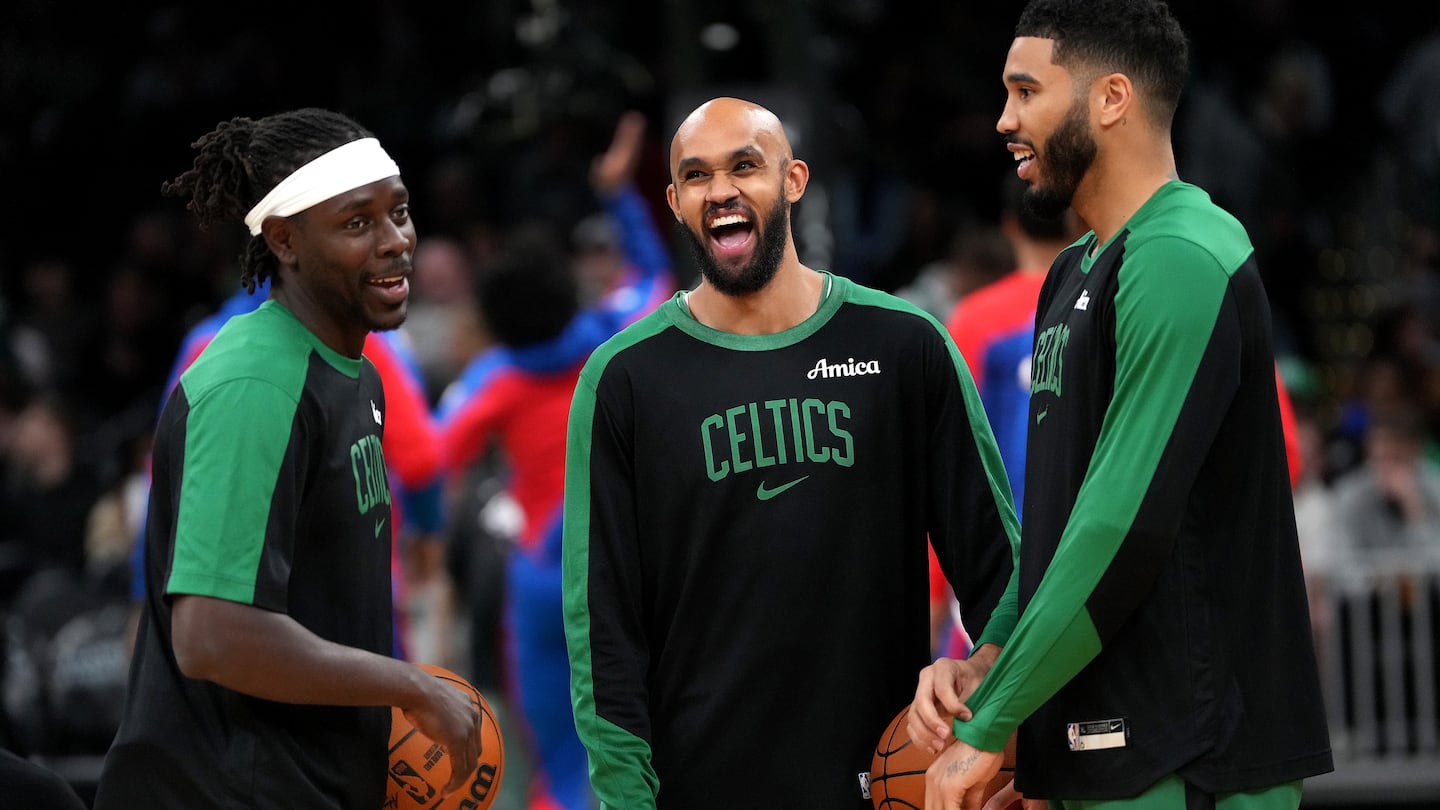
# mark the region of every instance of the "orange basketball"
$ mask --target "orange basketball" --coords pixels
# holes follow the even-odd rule
[[[431,741],[412,726],[399,708],[392,708],[387,791],[384,810],[484,810],[491,806],[500,789],[504,767],[503,739],[494,712],[482,694],[462,676],[436,665],[419,664],[422,668],[470,696],[482,715],[482,745],[477,768],[463,788],[440,801],[440,791],[450,778],[449,755],[443,747]]]
[[[925,803],[925,772],[937,757],[912,743],[906,729],[909,708],[908,704],[892,720],[881,735],[872,758],[870,781],[871,798],[876,810],[923,810]],[[1015,755],[1015,739],[1013,734],[1004,751],[1004,758],[1001,769],[985,788],[984,796],[987,800],[1012,780],[1014,775]],[[1019,806],[1018,800],[1011,807]]]

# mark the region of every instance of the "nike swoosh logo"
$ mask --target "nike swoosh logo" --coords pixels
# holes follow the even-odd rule
[[[756,493],[758,500],[762,501],[766,501],[779,495],[810,477],[808,475],[773,488],[767,488],[763,480],[758,487]]]
[[[377,540],[386,522],[386,518],[381,518],[376,524],[374,530],[375,537]]]
[[[1036,425],[1040,424],[1046,417],[1048,414],[1048,407],[1036,415]]]

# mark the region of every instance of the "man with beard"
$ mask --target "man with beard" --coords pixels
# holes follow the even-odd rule
[[[921,672],[908,729],[913,743],[941,753],[927,773],[927,809],[969,807],[1001,763],[1002,747],[1018,726],[1016,785],[1031,807],[1169,810],[1292,810],[1300,804],[1303,779],[1333,769],[1311,635],[1281,424],[1267,299],[1244,228],[1201,189],[1178,180],[1169,131],[1188,69],[1186,35],[1160,0],[1033,0],[1021,14],[1002,74],[1008,100],[998,123],[1037,209],[1072,207],[1092,231],[1056,257],[1039,294],[1033,350],[1018,585],[991,621],[1018,609],[1018,623],[999,657],[958,662],[942,658]]]
[[[774,114],[748,101],[718,97],[686,117],[672,139],[669,206],[700,260],[702,279],[599,347],[583,369],[569,416],[562,560],[565,620],[576,727],[589,752],[592,787],[607,808],[869,807],[868,772],[878,734],[913,695],[914,673],[929,662],[928,536],[984,655],[993,655],[1009,628],[987,620],[1011,576],[1016,524],[1000,458],[972,381],[943,325],[908,302],[801,264],[790,232],[789,209],[804,193],[809,175]]]

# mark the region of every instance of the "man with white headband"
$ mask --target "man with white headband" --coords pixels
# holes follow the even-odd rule
[[[400,171],[372,135],[347,117],[326,110],[304,109],[258,119],[234,118],[198,139],[193,167],[161,189],[182,196],[202,227],[225,219],[244,220],[252,235],[241,258],[243,285],[269,282],[270,298],[253,312],[231,318],[173,388],[156,428],[144,563],[146,588],[123,718],[100,779],[95,808],[378,808],[385,802],[390,706],[399,706],[420,731],[445,747],[459,767],[437,791],[451,793],[463,784],[481,755],[481,716],[461,692],[414,665],[392,658],[391,502],[381,447],[387,405],[378,372],[361,354],[368,332],[399,327],[405,316],[415,232]]]

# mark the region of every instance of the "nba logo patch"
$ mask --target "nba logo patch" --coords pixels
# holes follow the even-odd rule
[[[871,800],[870,777],[870,772],[860,772],[858,776],[862,797],[867,800]]]

